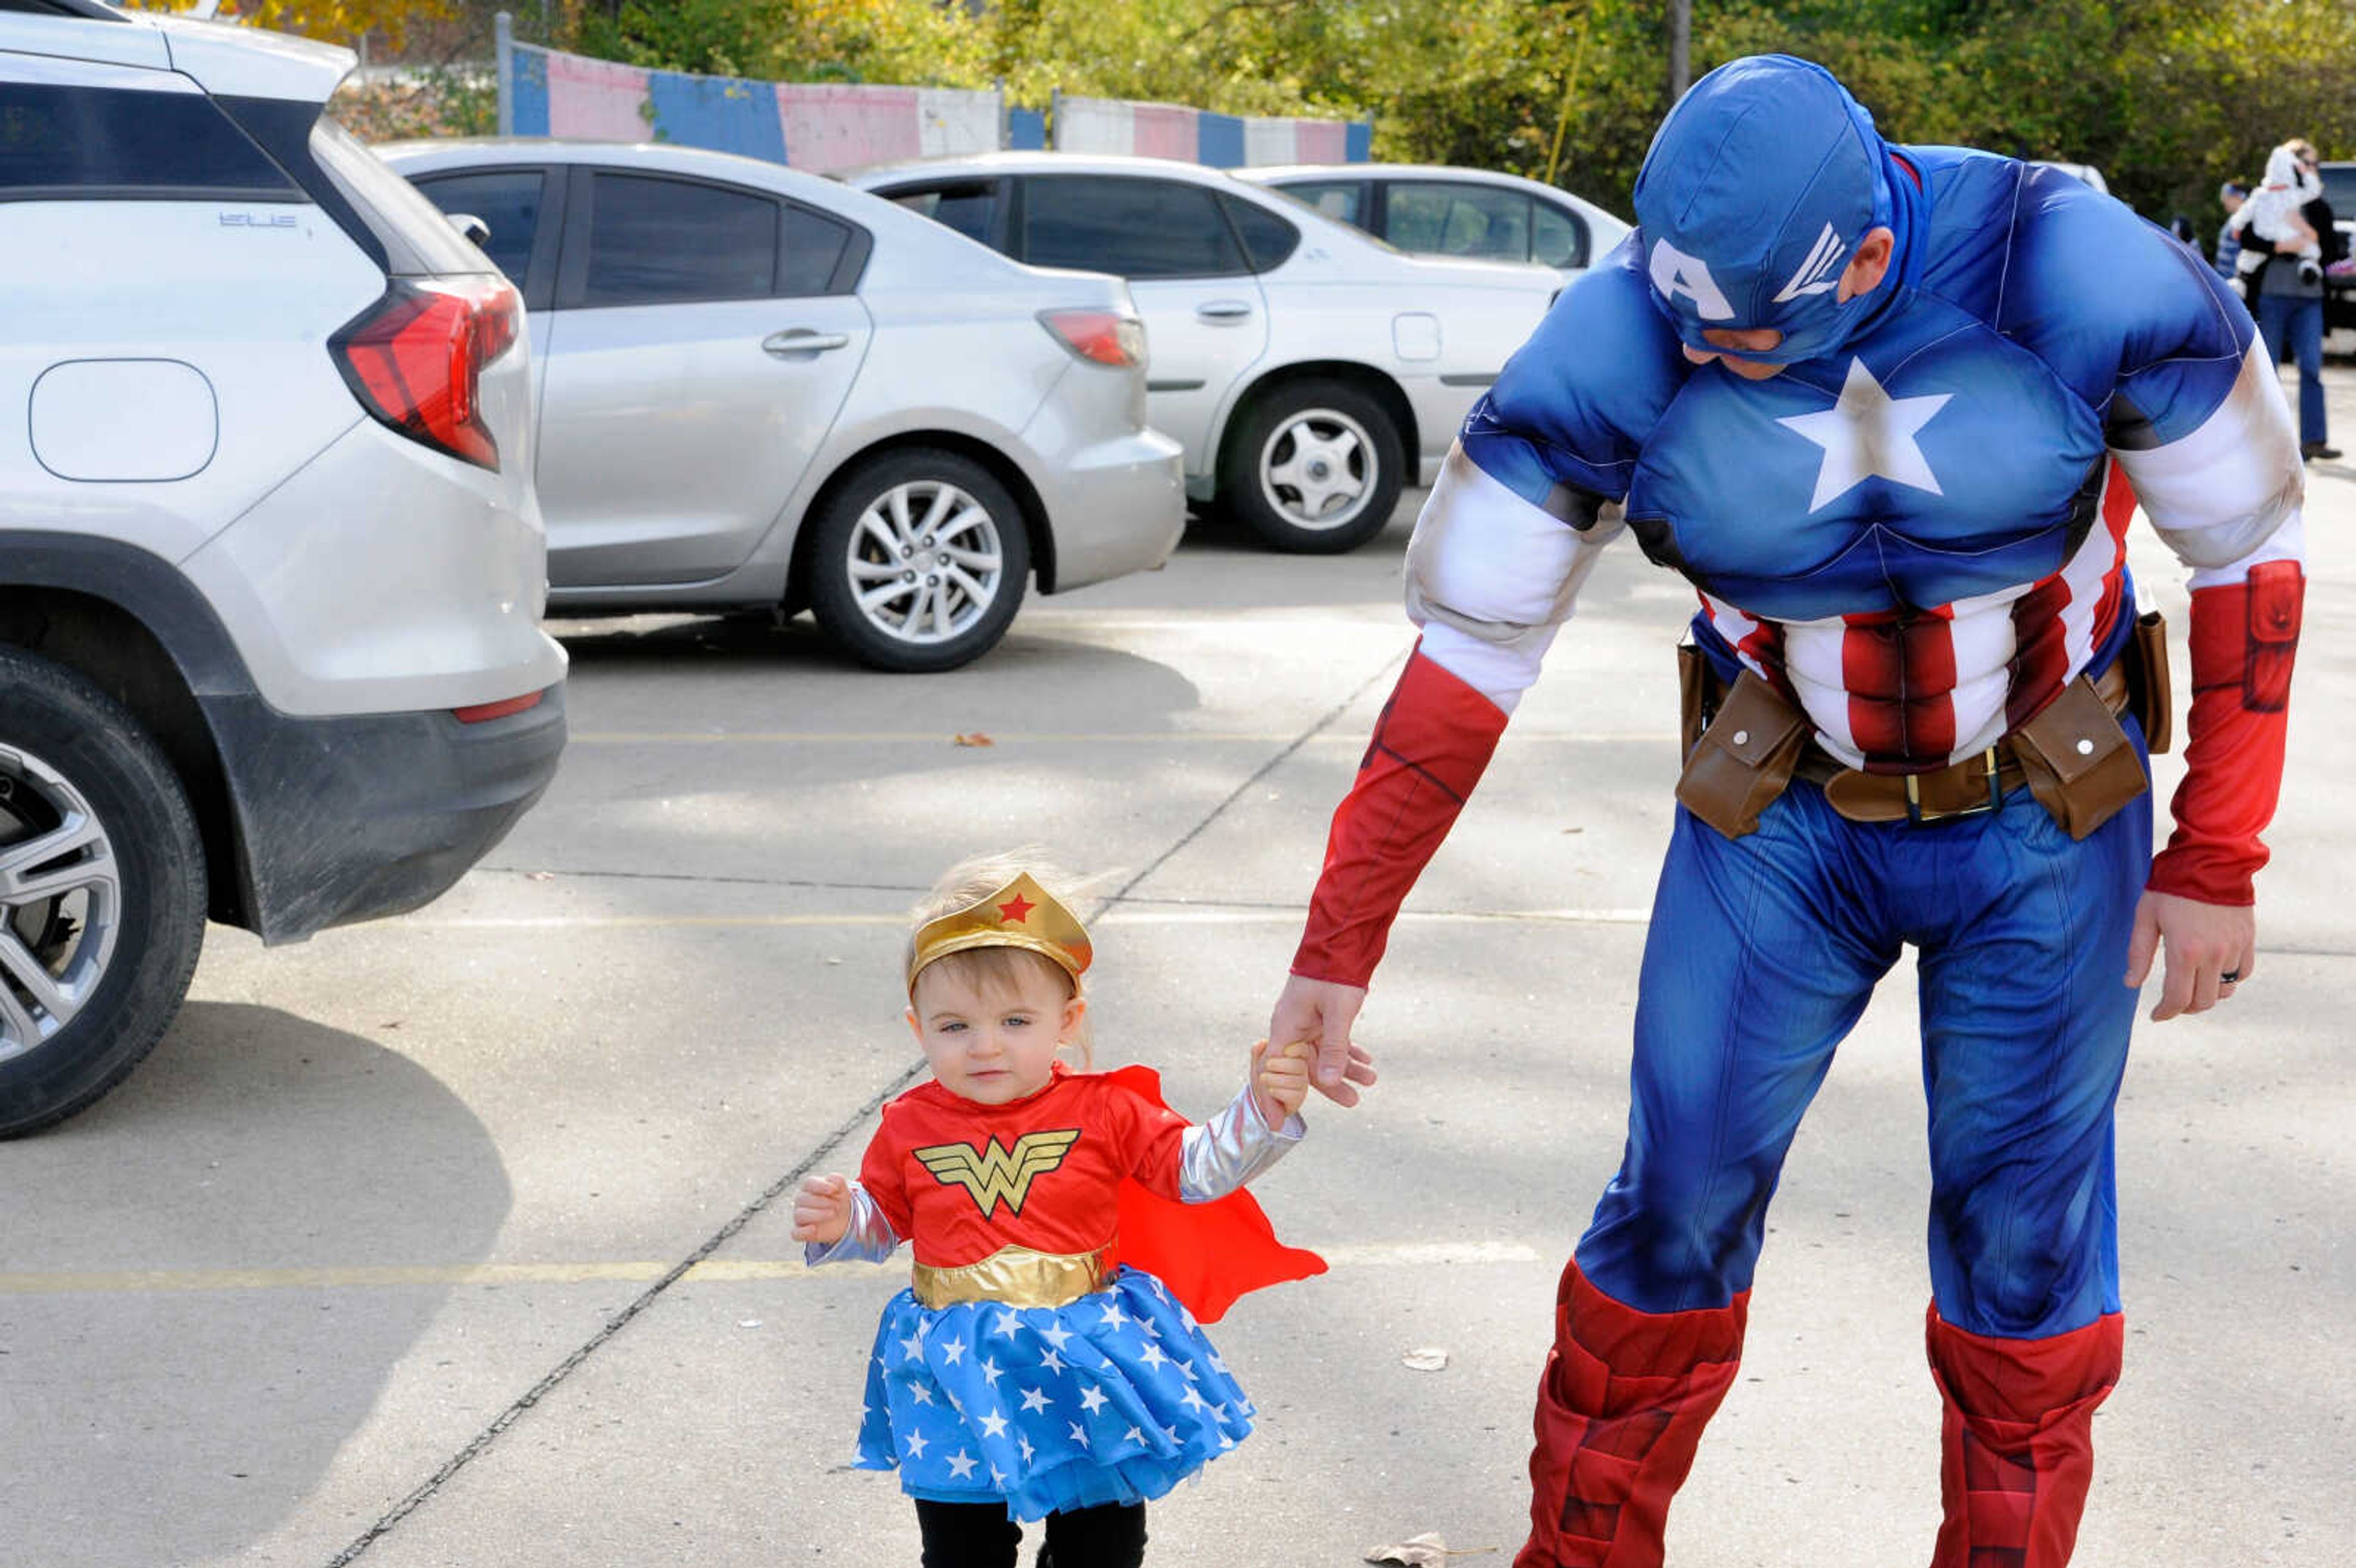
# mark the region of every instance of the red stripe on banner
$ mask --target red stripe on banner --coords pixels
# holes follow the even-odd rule
[[[1198,111],[1187,108],[1141,102],[1132,106],[1133,150],[1137,155],[1171,158],[1189,162],[1196,161],[1199,150]]]

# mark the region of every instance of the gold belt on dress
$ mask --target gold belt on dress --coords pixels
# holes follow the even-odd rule
[[[1101,1288],[1110,1279],[1107,1248],[1078,1254],[1053,1254],[1009,1244],[978,1264],[946,1267],[914,1264],[912,1278],[913,1292],[926,1308],[937,1308],[959,1302],[990,1301],[1020,1307],[1065,1306]]]

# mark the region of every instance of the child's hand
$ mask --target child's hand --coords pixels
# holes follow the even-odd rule
[[[1257,1041],[1252,1049],[1254,1094],[1262,1116],[1270,1127],[1279,1127],[1301,1108],[1309,1087],[1311,1069],[1316,1048],[1307,1041],[1293,1041],[1273,1052],[1265,1040]]]
[[[849,1225],[851,1211],[851,1185],[847,1178],[835,1174],[806,1178],[798,1189],[794,1200],[791,1239],[830,1246],[841,1240]]]

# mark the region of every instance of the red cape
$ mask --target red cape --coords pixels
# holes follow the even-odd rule
[[[1119,1260],[1155,1275],[1201,1323],[1217,1322],[1236,1298],[1249,1291],[1327,1272],[1327,1264],[1315,1253],[1281,1244],[1258,1203],[1243,1189],[1209,1203],[1189,1204],[1163,1198],[1126,1179],[1117,1189]],[[1107,1074],[1155,1105],[1166,1108],[1157,1071],[1131,1064]]]

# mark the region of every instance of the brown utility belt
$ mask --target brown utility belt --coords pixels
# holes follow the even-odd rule
[[[1731,688],[1723,686],[1707,656],[1689,643],[1680,647],[1680,699],[1686,760],[1676,795],[1692,814],[1731,838],[1754,831],[1762,813],[1795,777],[1817,784],[1835,811],[1852,821],[1925,824],[1998,810],[2007,793],[2023,784],[2072,838],[2083,838],[2150,786],[2146,767],[2116,716],[2134,710],[2152,752],[2167,751],[2172,731],[2164,621],[2155,611],[2138,617],[2126,647],[2098,679],[2080,675],[2040,711],[1986,750],[1937,769],[1915,773],[1879,773],[1847,768],[1816,744],[1806,715],[1755,673],[1745,669]]]

